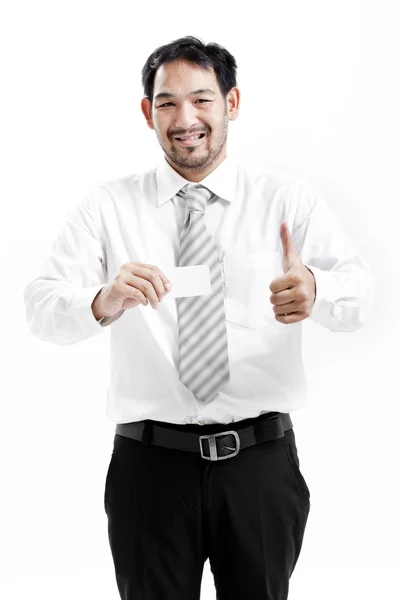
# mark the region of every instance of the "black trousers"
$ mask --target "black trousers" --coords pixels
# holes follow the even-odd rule
[[[204,563],[208,558],[213,576],[218,600],[287,600],[289,590],[289,579],[299,557],[310,507],[310,492],[300,469],[293,429],[289,429],[283,437],[240,450],[236,456],[226,460],[209,461],[194,453],[150,445],[146,446],[139,441],[115,434],[113,451],[105,482],[104,505],[108,520],[108,533],[119,593],[122,600],[199,600]],[[227,429],[236,429],[263,418],[258,417],[226,425],[167,425],[171,428],[207,434]]]

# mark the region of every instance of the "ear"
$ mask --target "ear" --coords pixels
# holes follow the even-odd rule
[[[239,115],[239,110],[241,97],[241,93],[239,87],[232,87],[227,96],[227,112],[229,120],[233,121],[237,119]]]
[[[144,97],[141,101],[141,109],[146,121],[149,128],[154,130],[155,128],[153,123],[151,109],[151,105],[150,100],[146,97]]]

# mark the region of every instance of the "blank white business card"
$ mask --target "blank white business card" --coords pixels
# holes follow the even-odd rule
[[[194,265],[179,267],[175,267],[168,269],[163,269],[163,271],[170,281],[172,289],[164,294],[163,299],[170,297],[184,297],[204,295],[211,293],[211,282],[209,264],[204,265]]]

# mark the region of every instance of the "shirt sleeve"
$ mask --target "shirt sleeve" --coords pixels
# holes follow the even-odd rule
[[[97,213],[92,192],[79,202],[69,213],[61,231],[52,246],[51,252],[41,269],[41,274],[27,285],[23,293],[26,310],[26,318],[31,331],[36,338],[60,345],[67,345],[76,343],[104,331],[103,327],[120,317],[124,310],[111,317],[105,317],[97,321],[91,307],[95,297],[106,283],[105,257],[95,217]]]
[[[365,261],[359,254],[346,234],[342,229],[334,212],[324,200],[308,182],[300,181],[299,206],[293,228],[292,237],[295,246],[299,252],[303,263],[314,275],[316,286],[316,297],[310,318],[331,331],[354,331],[362,327],[372,314],[375,300],[376,280]]]

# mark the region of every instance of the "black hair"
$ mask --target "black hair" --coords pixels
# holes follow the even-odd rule
[[[153,101],[154,83],[154,79],[156,71],[162,64],[178,60],[184,60],[195,63],[201,68],[206,69],[211,67],[214,69],[219,89],[225,99],[230,90],[237,85],[236,78],[236,74],[237,64],[235,58],[225,48],[218,44],[214,43],[210,43],[206,45],[198,38],[191,36],[187,36],[173,41],[171,43],[158,47],[148,58],[141,72],[142,76],[142,83],[144,90],[144,94],[149,100],[152,106]]]

